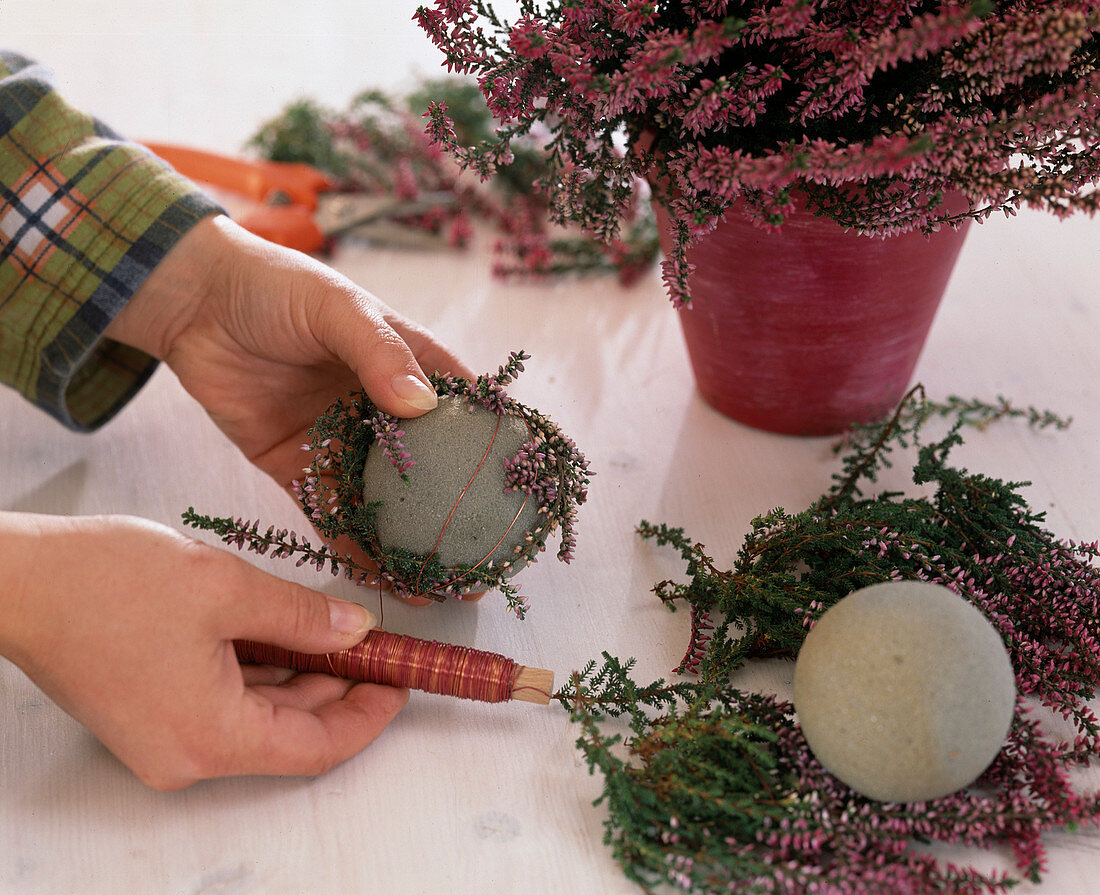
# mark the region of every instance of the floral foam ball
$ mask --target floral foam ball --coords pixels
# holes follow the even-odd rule
[[[523,417],[499,413],[460,397],[442,396],[436,409],[420,417],[400,421],[404,432],[401,442],[415,462],[402,477],[381,449],[369,452],[363,472],[363,499],[366,504],[378,504],[374,512],[375,532],[383,549],[399,549],[437,559],[445,567],[458,569],[486,565],[512,575],[525,562],[535,540],[545,541],[547,516],[540,514],[538,501],[524,491],[510,487],[505,467],[533,437]]]
[[[794,705],[809,746],[823,766],[851,788],[872,799],[889,802],[915,802],[941,797],[968,786],[990,765],[1004,743],[1013,716],[1016,694],[1013,669],[999,633],[973,605],[941,585],[912,581],[879,583],[852,593],[825,612],[807,636],[797,658],[794,681]]]

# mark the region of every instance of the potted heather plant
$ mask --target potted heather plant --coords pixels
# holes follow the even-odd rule
[[[486,174],[510,161],[512,143],[543,131],[550,166],[533,186],[547,195],[555,218],[612,240],[640,177],[649,182],[663,230],[663,278],[682,323],[697,382],[707,400],[726,414],[760,428],[817,435],[880,417],[898,402],[908,383],[970,222],[1031,206],[1061,215],[1097,209],[1100,173],[1100,3],[1095,0],[702,0],[520,0],[518,19],[506,22],[483,0],[438,0],[415,13],[418,22],[445,55],[447,68],[475,77],[498,123],[495,137],[467,146],[457,140],[444,103],[430,106],[428,132],[464,166]]]

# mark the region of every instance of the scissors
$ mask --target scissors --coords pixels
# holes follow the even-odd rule
[[[307,164],[251,159],[173,144],[145,142],[144,146],[185,177],[231,192],[260,204],[236,217],[238,223],[250,231],[275,243],[309,253],[325,250],[341,235],[355,233],[377,242],[416,248],[438,248],[446,244],[443,239],[425,231],[393,226],[399,219],[454,205],[452,193],[430,193],[414,200],[400,200],[387,195],[339,192],[334,178]],[[369,227],[379,222],[388,222],[385,228]]]

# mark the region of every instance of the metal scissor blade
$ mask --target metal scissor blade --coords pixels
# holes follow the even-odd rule
[[[397,219],[425,213],[435,209],[452,207],[455,203],[455,196],[451,192],[428,193],[414,200],[403,200],[380,194],[329,194],[321,196],[316,219],[323,233],[329,237],[339,236],[367,224],[386,219]]]

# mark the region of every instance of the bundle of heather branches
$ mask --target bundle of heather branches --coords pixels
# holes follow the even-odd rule
[[[1013,876],[946,864],[921,846],[937,843],[1010,851],[1021,873],[1037,882],[1044,870],[1044,833],[1100,822],[1100,794],[1076,791],[1069,772],[1100,754],[1100,724],[1089,704],[1100,684],[1100,574],[1097,545],[1057,540],[1019,493],[1025,483],[1003,481],[950,464],[950,452],[961,443],[962,426],[1023,415],[1035,426],[1063,426],[1058,417],[1001,403],[927,401],[918,388],[884,423],[858,428],[849,436],[834,487],[796,515],[777,509],[756,518],[730,569],[724,569],[680,529],[642,523],[640,534],[678,549],[688,565],[689,582],[660,581],[654,592],[672,608],[686,602],[691,612],[690,641],[679,672],[698,676],[675,683],[638,684],[631,679],[632,664],[607,656],[578,673],[559,696],[583,731],[578,742],[591,768],[604,774],[608,842],[630,878],[647,885],[665,882],[692,893],[742,892],[963,893],[1005,890],[1015,883]],[[730,685],[730,673],[755,656],[795,656],[813,622],[849,592],[870,584],[900,578],[941,582],[979,608],[1000,632],[1013,664],[1020,699],[1006,743],[992,765],[972,786],[951,795],[921,803],[882,803],[860,796],[823,769],[810,752],[788,701],[743,692]],[[915,496],[894,491],[866,494],[902,449],[914,453]],[[946,433],[930,441],[925,436],[932,418],[950,417]],[[1052,714],[1071,724],[1069,738],[1052,733]]]
[[[458,77],[430,81],[406,97],[395,97],[374,89],[357,95],[344,110],[332,110],[307,99],[291,103],[277,118],[265,124],[250,141],[250,146],[272,161],[308,163],[333,177],[343,192],[386,196],[416,204],[418,211],[401,219],[402,224],[441,238],[454,248],[468,245],[475,231],[475,221],[485,222],[496,234],[494,274],[504,277],[540,277],[564,275],[614,274],[627,286],[652,267],[658,252],[656,221],[640,190],[630,205],[620,237],[605,243],[572,227],[567,229],[552,224],[545,199],[531,188],[548,170],[544,150],[534,137],[513,141],[510,159],[484,178],[466,174],[426,136],[422,120],[431,97],[448,105],[459,140],[475,142],[491,137],[492,118],[475,84]]]
[[[558,220],[576,221],[605,240],[614,238],[633,198],[635,178],[647,178],[670,213],[669,231],[674,246],[665,262],[664,278],[677,305],[690,299],[687,247],[733,205],[764,227],[778,227],[794,201],[865,234],[886,235],[917,229],[924,232],[1028,205],[1063,215],[1079,210],[1094,212],[1100,199],[1092,187],[1100,177],[1100,2],[1096,0],[731,0],[523,0],[517,21],[504,22],[484,0],[439,0],[415,14],[420,25],[445,55],[447,68],[475,76],[499,125],[493,138],[472,144],[462,141],[442,101],[432,105],[429,133],[464,165],[487,174],[511,157],[512,146],[543,130],[549,168],[537,181]]]
[[[881,895],[1002,892],[1018,882],[1012,874],[943,862],[927,851],[927,844],[938,843],[977,849],[1008,849],[1022,873],[1038,883],[1045,867],[1044,833],[1100,821],[1100,797],[1077,792],[1068,777],[1064,755],[1023,707],[1019,708],[1002,751],[974,787],[924,803],[877,803],[847,788],[817,763],[796,721],[792,704],[772,696],[745,692],[719,682],[637,684],[631,677],[633,664],[604,654],[602,663],[590,662],[558,696],[582,731],[577,743],[591,770],[604,776],[605,840],[628,878],[646,887],[664,883],[689,893],[759,893]]]

